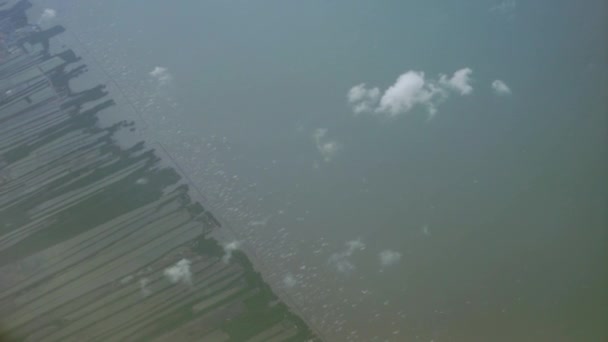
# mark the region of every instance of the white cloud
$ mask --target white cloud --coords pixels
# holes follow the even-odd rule
[[[352,107],[354,113],[357,114],[372,111],[378,102],[380,95],[380,89],[376,87],[368,89],[364,83],[355,86],[350,89],[347,95],[348,102]]]
[[[292,288],[297,285],[297,279],[291,274],[287,274],[283,279],[283,283],[285,287],[290,288]]]
[[[269,220],[270,220],[270,217],[266,217],[266,218],[258,220],[253,220],[248,222],[248,225],[254,227],[262,226],[266,226],[267,225]]]
[[[472,70],[469,68],[464,68],[455,72],[452,77],[448,79],[446,75],[441,75],[439,83],[444,86],[453,90],[460,93],[460,95],[467,95],[472,93],[473,89],[471,85],[471,78]]]
[[[225,263],[229,262],[232,256],[233,251],[237,250],[240,246],[240,242],[238,241],[233,241],[229,243],[224,245],[224,253],[225,253],[222,259]]]
[[[124,277],[120,280],[121,285],[122,284],[126,284],[133,280],[134,277],[132,275],[128,275]]]
[[[419,105],[426,106],[430,113],[436,113],[436,102],[442,95],[442,91],[433,84],[426,81],[424,72],[414,71],[408,71],[398,77],[397,81],[385,91],[375,112],[387,114],[392,117],[409,112],[414,106]]]
[[[497,95],[509,95],[512,93],[511,90],[506,83],[501,80],[496,80],[491,83],[492,88]]]
[[[346,255],[351,256],[355,251],[359,250],[363,250],[366,248],[365,244],[360,240],[362,239],[356,239],[358,240],[353,240],[346,242],[347,248]]]
[[[329,162],[338,151],[340,147],[340,146],[337,142],[333,141],[328,141],[330,142],[325,142],[317,146],[321,154],[326,162]]]
[[[430,236],[431,234],[430,229],[428,225],[424,225],[421,230],[424,235],[426,236]]]
[[[355,270],[355,266],[350,259],[355,252],[360,251],[365,249],[365,244],[359,239],[355,240],[349,241],[346,244],[347,247],[344,251],[332,254],[328,260],[329,263],[336,268],[339,272],[344,273],[349,273]]]
[[[144,296],[145,297],[151,294],[153,292],[148,288],[149,280],[148,278],[143,278],[139,280],[140,289],[143,297]]]
[[[341,273],[349,273],[353,271],[354,271],[355,267],[353,263],[348,259],[339,255],[340,254],[335,254],[330,257],[329,262],[334,265],[335,268]]]
[[[56,18],[57,14],[56,10],[48,8],[47,8],[43,10],[43,11],[38,22],[39,25],[48,23],[54,19]]]
[[[382,267],[384,267],[392,265],[400,261],[402,254],[398,252],[390,250],[385,250],[379,253],[379,255],[380,263]]]
[[[323,158],[325,162],[330,162],[333,158],[339,151],[341,149],[341,145],[337,142],[332,140],[327,140],[326,137],[328,130],[324,128],[317,128],[313,133],[313,139],[318,150]]]
[[[431,116],[437,112],[437,107],[449,97],[452,92],[461,95],[467,95],[472,93],[471,76],[472,72],[471,68],[464,68],[455,72],[452,77],[440,75],[439,80],[427,79],[424,72],[411,70],[404,73],[397,78],[396,82],[382,93],[378,88],[369,88],[363,83],[351,88],[346,96],[355,114],[364,113],[394,117],[407,113],[417,106],[424,107]]]
[[[319,141],[325,137],[328,131],[327,129],[323,128],[317,128],[313,133],[313,138],[315,141]]]
[[[138,185],[144,185],[148,184],[148,179],[144,177],[137,179],[135,183]]]
[[[191,262],[187,259],[182,259],[172,266],[164,270],[164,275],[168,278],[171,283],[175,284],[181,282],[187,285],[192,285],[192,275],[190,269]]]
[[[173,81],[173,77],[171,73],[169,72],[167,68],[158,66],[157,66],[148,74],[152,77],[157,81],[159,85],[164,86],[168,85]]]

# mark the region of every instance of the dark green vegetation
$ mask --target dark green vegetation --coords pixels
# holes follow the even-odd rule
[[[126,149],[117,143],[116,134],[133,128],[134,123],[125,121],[102,127],[98,120],[105,110],[115,105],[102,85],[78,92],[70,89],[70,80],[81,76],[87,68],[71,50],[50,54],[51,38],[64,31],[60,26],[43,31],[25,21],[25,12],[29,5],[25,0],[0,5],[0,284],[0,325],[5,334],[17,340],[46,341],[191,341],[303,341],[315,339],[309,328],[278,299],[243,253],[235,252],[229,262],[222,260],[224,249],[208,234],[221,227],[211,213],[190,198],[187,186],[175,170],[161,165],[159,156],[142,141]],[[163,271],[183,259],[190,260],[191,283],[170,283]]]

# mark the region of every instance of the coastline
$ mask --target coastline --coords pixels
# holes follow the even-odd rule
[[[65,31],[60,25],[42,31],[23,22],[28,1],[18,1],[10,12],[0,12],[0,21],[11,30],[4,40],[0,74],[0,122],[0,215],[3,219],[0,234],[0,325],[11,336],[36,340],[109,340],[192,339],[238,341],[249,340],[317,340],[310,328],[263,280],[245,253],[236,250],[228,262],[223,248],[212,235],[222,225],[194,194],[185,179],[160,152],[142,141],[123,148],[115,137],[136,130],[135,122],[124,120],[105,127],[98,124],[106,109],[117,107],[105,85],[74,91],[69,82],[87,73],[87,66],[69,47],[59,53],[50,53],[53,37]],[[173,282],[165,275],[183,260],[188,260],[189,281]]]

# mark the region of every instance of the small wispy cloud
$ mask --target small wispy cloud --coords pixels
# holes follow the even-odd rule
[[[293,275],[289,273],[290,274],[286,274],[283,279],[283,285],[288,288],[292,288],[296,286],[297,284],[297,280]]]
[[[164,270],[163,274],[168,278],[171,283],[175,284],[181,282],[187,285],[192,285],[192,275],[190,269],[191,261],[187,259],[182,259],[172,266]]]
[[[56,10],[48,8],[44,9],[38,21],[38,25],[46,24],[50,22],[56,18],[57,14]]]
[[[146,297],[150,295],[153,292],[149,289],[148,284],[149,286],[149,279],[147,278],[143,278],[139,280],[139,282],[140,290],[142,294],[142,296]]]
[[[431,116],[437,112],[438,105],[448,99],[451,94],[468,95],[473,92],[471,75],[473,71],[469,68],[464,68],[456,71],[450,78],[446,75],[439,75],[438,79],[427,79],[424,72],[411,70],[400,75],[395,82],[382,93],[379,88],[369,88],[363,83],[357,85],[350,89],[347,95],[348,102],[355,114],[365,113],[375,115],[381,115],[391,118],[410,112],[415,107],[424,107]]]
[[[265,217],[267,218],[256,220],[252,220],[248,222],[248,225],[252,227],[265,226],[267,225],[270,219],[270,217]]]
[[[148,184],[149,181],[148,178],[144,177],[137,179],[135,183],[138,185],[144,185]]]
[[[501,13],[511,13],[515,10],[517,5],[516,1],[512,0],[504,0],[490,8],[490,12]]]
[[[156,66],[153,70],[149,72],[149,75],[156,80],[159,85],[162,86],[170,85],[173,81],[173,77],[172,75],[167,68],[158,66]]]
[[[364,83],[355,86],[350,89],[347,95],[347,101],[351,104],[353,108],[353,112],[356,114],[372,111],[377,104],[380,98],[380,89],[376,87],[368,89]]]
[[[341,149],[341,145],[337,141],[329,140],[326,138],[328,130],[324,128],[319,128],[314,131],[312,136],[316,146],[324,161],[329,163],[333,158],[339,151]]]
[[[232,242],[225,244],[223,248],[224,250],[224,255],[222,259],[227,264],[230,260],[234,251],[240,248],[240,241],[232,241]]]
[[[503,96],[508,95],[510,95],[512,92],[510,88],[504,81],[500,80],[494,80],[491,85],[492,89],[494,90],[495,94]]]
[[[387,249],[379,253],[379,258],[381,266],[384,267],[389,266],[395,264],[399,262],[402,256],[402,253]]]
[[[128,275],[124,277],[120,280],[121,285],[122,284],[126,284],[133,280],[134,277],[132,275]]]
[[[472,93],[473,89],[471,85],[471,79],[472,69],[468,68],[464,68],[455,72],[451,78],[449,78],[445,75],[441,75],[439,82],[443,87],[450,88],[457,92],[461,95],[467,95]]]
[[[356,240],[351,240],[346,243],[346,249],[340,252],[332,254],[329,258],[328,261],[329,264],[336,268],[337,271],[341,273],[349,273],[355,270],[355,266],[350,259],[355,252],[365,250],[365,244],[359,239]]]
[[[430,228],[429,225],[425,225],[423,226],[422,226],[421,230],[422,234],[426,236],[430,236],[431,234]]]

